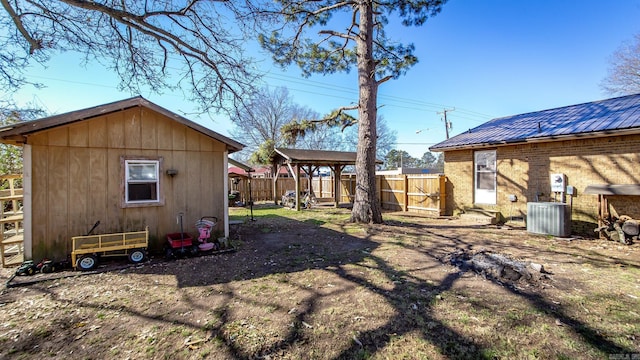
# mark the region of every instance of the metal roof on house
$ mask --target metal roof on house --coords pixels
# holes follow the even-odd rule
[[[93,107],[79,110],[31,121],[17,123],[2,127],[0,127],[0,142],[14,144],[18,144],[24,142],[24,137],[37,132],[89,119],[103,115],[135,107],[144,107],[150,109],[170,118],[190,128],[225,144],[230,153],[241,150],[244,145],[181,116],[149,101],[140,96]]]
[[[570,138],[596,137],[632,133],[640,133],[640,94],[621,97],[522,114],[493,119],[481,125],[428,148],[432,151],[441,151],[515,144],[538,141],[547,141],[562,140]]]

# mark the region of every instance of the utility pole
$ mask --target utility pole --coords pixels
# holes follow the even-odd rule
[[[444,118],[443,119],[445,124],[446,138],[447,139],[449,139],[449,129],[451,128],[451,124],[447,119],[447,113],[453,111],[455,111],[455,108],[451,109],[444,109],[443,112],[437,112],[437,114],[443,114]]]

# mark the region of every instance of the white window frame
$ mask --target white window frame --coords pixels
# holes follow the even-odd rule
[[[497,201],[497,150],[483,150],[474,152],[474,203],[477,204],[496,205]],[[479,176],[493,173],[493,180],[492,189],[480,188]],[[493,163],[488,164],[486,160],[488,156],[493,158]]]
[[[122,203],[124,207],[151,206],[156,206],[163,205],[164,203],[161,190],[162,158],[156,158],[152,159],[146,158],[123,158],[121,160],[123,167],[123,199]],[[129,185],[139,183],[155,183],[156,199],[150,200],[129,200]],[[130,165],[137,165],[135,164],[146,165],[153,165],[155,168],[155,179],[149,180],[130,180]]]

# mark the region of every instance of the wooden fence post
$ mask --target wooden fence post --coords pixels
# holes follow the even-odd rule
[[[404,183],[403,188],[404,188],[403,195],[404,196],[403,203],[403,211],[406,212],[408,211],[409,193],[409,188],[408,177],[405,173],[403,176],[404,179],[403,180]]]
[[[446,176],[444,175],[439,175],[439,215],[441,216],[445,214],[446,214]]]

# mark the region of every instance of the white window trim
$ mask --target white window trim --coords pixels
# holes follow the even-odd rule
[[[162,191],[162,181],[163,157],[150,158],[148,157],[122,156],[121,158],[122,176],[122,183],[121,187],[122,197],[122,208],[133,207],[158,206],[164,205],[164,197]],[[129,164],[154,164],[156,169],[156,182],[157,200],[142,200],[130,201],[128,200],[129,168]]]

